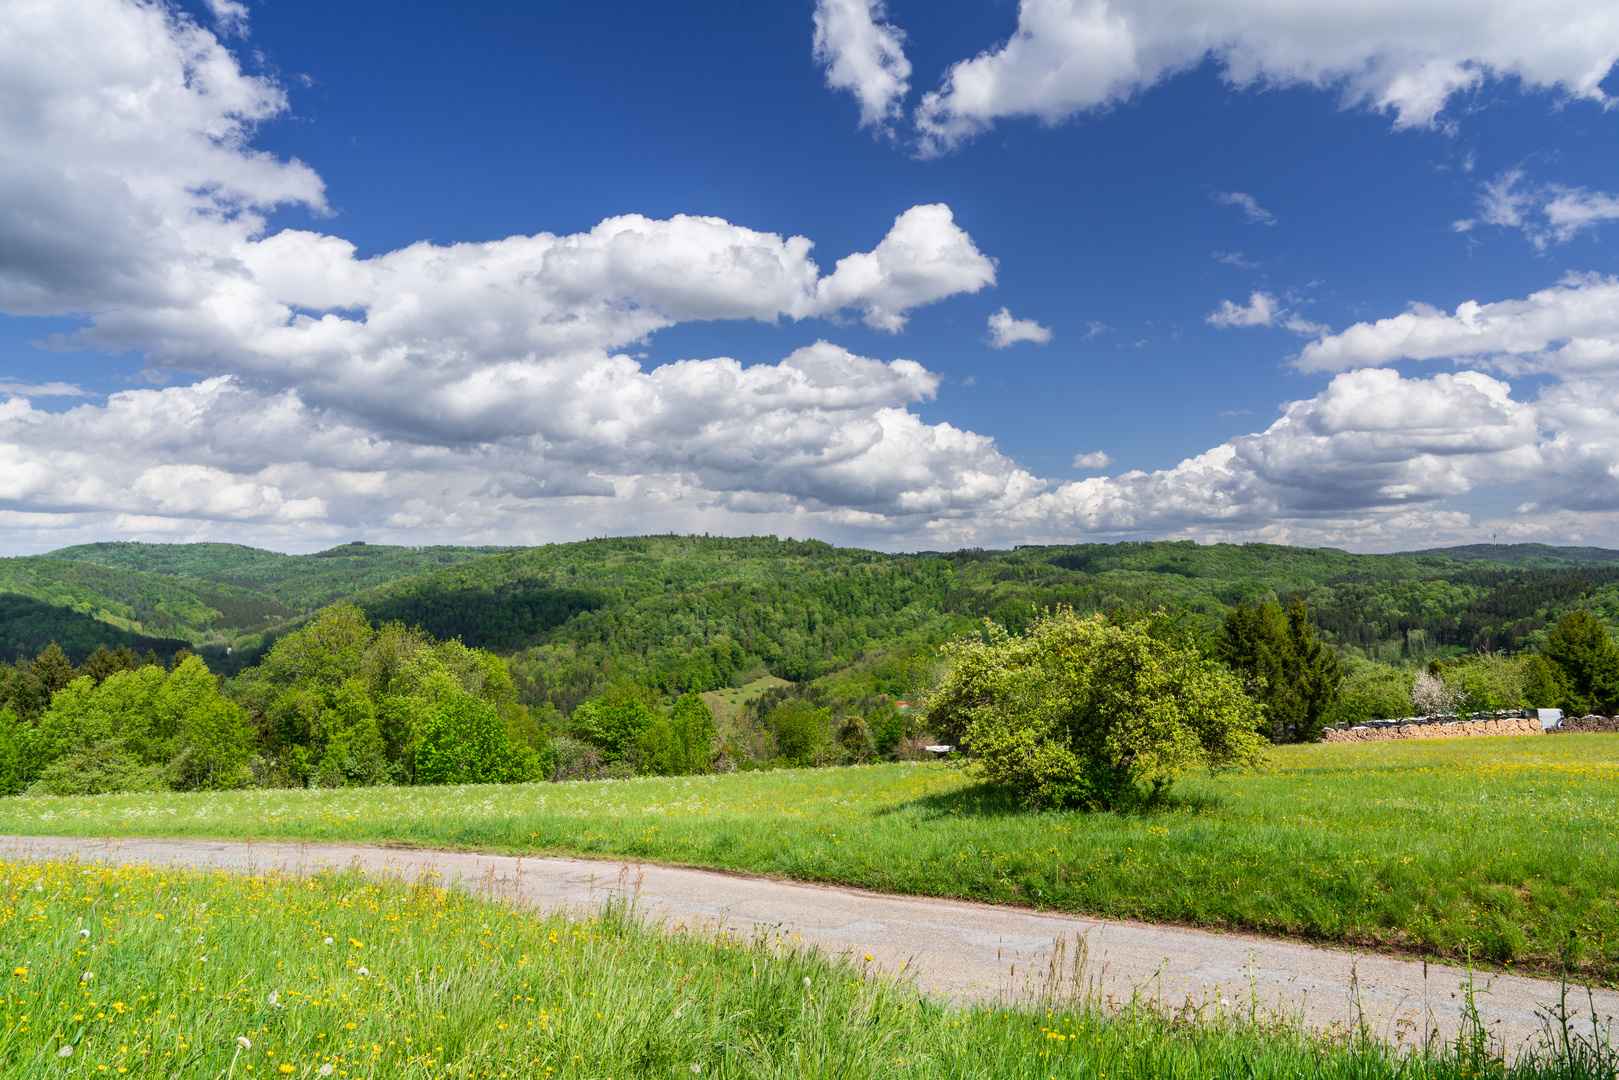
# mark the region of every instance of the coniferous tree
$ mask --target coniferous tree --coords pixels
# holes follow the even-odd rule
[[[1568,614],[1549,634],[1540,655],[1562,672],[1567,688],[1558,706],[1571,715],[1581,715],[1592,712],[1612,713],[1619,708],[1619,654],[1605,626],[1587,610],[1581,609]]]
[[[1302,599],[1295,599],[1285,612],[1275,601],[1231,608],[1213,644],[1213,653],[1243,678],[1248,694],[1265,707],[1263,733],[1276,742],[1304,742],[1316,740],[1341,692],[1345,674],[1337,653],[1318,639],[1309,621],[1308,609]]]

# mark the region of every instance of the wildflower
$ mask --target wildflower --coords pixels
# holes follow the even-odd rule
[[[251,1042],[246,1036],[239,1036],[236,1040],[237,1045],[244,1050],[250,1050],[252,1046]]]
[[[330,1076],[334,1070],[331,1064],[327,1063],[322,1065],[319,1070],[319,1074],[324,1077],[326,1076]]]
[[[154,918],[159,921],[166,921],[166,916],[162,913],[154,913]]]
[[[367,968],[363,966],[357,969],[357,974],[361,977],[367,977],[371,974]]]
[[[279,1068],[279,1071],[283,1074],[292,1074],[295,1070],[293,1065],[284,1062]]]
[[[324,945],[330,945],[334,943],[334,938],[329,936],[324,938]]]
[[[701,1072],[702,1067],[700,1063],[693,1063],[691,1066],[692,1073],[696,1074]]]
[[[70,1058],[73,1054],[73,1047],[70,1045],[63,1045],[58,1052],[58,1056],[65,1059]]]
[[[806,976],[802,980],[805,987],[807,988],[811,986],[811,981],[810,977]]]
[[[13,976],[24,977],[28,974],[28,970],[26,966],[20,966],[14,969]]]

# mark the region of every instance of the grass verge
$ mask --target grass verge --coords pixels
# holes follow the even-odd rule
[[[1048,1000],[1041,1007],[956,1009],[920,998],[911,988],[771,941],[665,931],[620,908],[586,915],[544,914],[431,886],[348,872],[303,879],[58,862],[0,862],[0,936],[8,972],[0,1012],[0,1078],[60,1076],[235,1077],[822,1077],[1013,1078],[1242,1077],[1409,1078],[1613,1076],[1613,1057],[1589,1051],[1505,1065],[1495,1049],[1475,1040],[1404,1056],[1353,1035],[1323,1039],[1289,1026],[1246,1023],[1240,1015],[1166,1016],[1136,1008],[1114,1013]]]
[[[0,800],[0,834],[289,838],[531,852],[544,850],[751,871],[902,893],[955,897],[1135,919],[1232,928],[1554,972],[1570,943],[1577,978],[1613,984],[1619,973],[1619,739],[1599,734],[1282,747],[1262,772],[1186,781],[1172,804],[1148,814],[1023,813],[996,791],[971,784],[958,770],[934,763],[557,785],[301,790]]]

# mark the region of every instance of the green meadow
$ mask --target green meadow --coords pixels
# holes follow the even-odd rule
[[[996,790],[976,785],[955,765],[924,763],[564,784],[395,788],[285,789],[0,800],[0,834],[271,838],[579,855],[731,869],[880,890],[1273,934],[1526,969],[1553,970],[1568,947],[1581,978],[1611,985],[1619,976],[1619,740],[1602,734],[1278,747],[1262,771],[1186,779],[1159,810],[1138,813],[1022,812]]]

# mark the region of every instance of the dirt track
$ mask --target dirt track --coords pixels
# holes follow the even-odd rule
[[[955,901],[894,896],[714,871],[557,858],[526,858],[314,844],[0,837],[0,855],[40,859],[61,857],[251,871],[275,869],[302,874],[347,865],[412,877],[426,871],[476,891],[489,891],[544,908],[588,905],[614,894],[638,897],[643,912],[679,925],[774,926],[832,954],[872,955],[886,971],[909,975],[926,992],[970,1000],[1027,994],[1049,978],[1055,942],[1063,940],[1067,959],[1083,951],[1082,985],[1117,1001],[1138,992],[1177,1005],[1186,1000],[1228,1003],[1245,1011],[1256,998],[1262,1008],[1303,1014],[1318,1028],[1355,1022],[1357,986],[1361,1011],[1376,1030],[1390,1038],[1421,1039],[1425,1030],[1455,1031],[1464,969],[1322,948],[1251,936],[1082,918]],[[1535,1011],[1556,1001],[1557,984],[1515,976],[1479,976],[1484,1017],[1510,1048],[1530,1044],[1541,1028]],[[1619,1015],[1619,991],[1596,992],[1598,1016]],[[1073,969],[1066,966],[1063,979],[1072,985]]]

